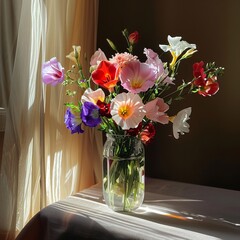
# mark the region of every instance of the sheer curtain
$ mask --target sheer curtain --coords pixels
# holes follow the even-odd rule
[[[72,45],[81,45],[82,49],[81,59],[84,68],[88,70],[88,62],[96,47],[98,0],[1,0],[1,45],[2,51],[1,56],[5,61],[0,62],[1,70],[1,94],[7,106],[7,113],[0,174],[0,239],[14,239],[16,233],[22,229],[32,216],[45,206],[91,185],[101,180],[101,162],[102,142],[101,133],[94,129],[89,129],[82,135],[71,135],[64,126],[63,120],[65,109],[63,104],[66,100],[62,86],[52,87],[43,85],[41,81],[41,63],[55,55],[66,69],[71,63],[65,57],[72,49]]]

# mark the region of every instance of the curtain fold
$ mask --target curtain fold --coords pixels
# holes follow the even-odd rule
[[[4,101],[7,106],[6,124],[2,158],[0,169],[0,239],[14,239],[15,234],[22,229],[32,216],[45,206],[63,198],[95,183],[101,181],[101,163],[102,141],[101,133],[95,129],[87,129],[83,135],[71,135],[64,125],[64,115],[65,111],[64,102],[69,101],[65,95],[62,85],[54,87],[43,85],[41,81],[41,64],[55,55],[65,68],[72,65],[65,56],[72,50],[72,45],[78,45],[82,46],[81,61],[84,69],[89,69],[89,59],[95,50],[96,44],[98,0],[22,0],[20,1],[1,1],[1,14],[3,9],[15,17],[9,18],[8,14],[1,15],[1,29],[5,39],[1,43],[1,47],[6,50],[2,56],[7,59],[0,67],[5,70],[1,74],[1,82],[5,81],[1,91],[10,90],[4,96]],[[70,101],[77,101],[80,94]],[[3,79],[8,74],[8,80]]]

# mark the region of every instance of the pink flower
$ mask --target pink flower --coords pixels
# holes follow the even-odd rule
[[[121,71],[119,77],[121,81],[122,86],[127,90],[130,92],[135,93],[146,92],[149,88],[153,87],[157,78],[156,71],[147,64],[146,63],[142,63],[138,61],[131,61],[124,66]]]
[[[169,106],[165,103],[164,102],[162,98],[157,98],[149,102],[145,105],[146,113],[146,117],[153,121],[158,122],[163,124],[167,124],[169,121],[168,115],[164,113],[169,109]]]
[[[110,112],[112,116],[112,118],[116,123],[118,125],[124,130],[127,130],[131,128],[136,128],[142,120],[144,117],[146,112],[144,106],[141,99],[138,94],[128,93],[119,93],[112,101],[110,107]]]
[[[117,65],[118,68],[122,68],[125,64],[131,61],[137,60],[137,56],[135,56],[129,53],[125,52],[123,53],[116,53],[111,59],[110,57],[110,62]]]
[[[50,59],[51,60],[44,63],[43,62],[42,69],[42,81],[46,84],[50,84],[53,86],[54,86],[58,84],[63,82],[64,78],[64,69],[62,66],[60,62],[58,62],[56,57],[54,57]]]
[[[96,66],[102,61],[107,61],[107,59],[104,52],[99,48],[92,56],[90,60],[90,65],[92,66]]]
[[[171,80],[168,76],[168,73],[164,68],[163,62],[160,59],[157,53],[156,53],[151,49],[144,48],[144,54],[145,54],[147,58],[146,63],[150,65],[156,70],[157,74],[157,78],[161,77],[163,80],[164,78],[163,83],[168,83],[172,84],[172,78]]]

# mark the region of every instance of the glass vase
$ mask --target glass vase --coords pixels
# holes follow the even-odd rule
[[[133,211],[140,207],[142,203],[144,198],[145,178],[144,174],[145,160],[145,154],[144,147],[140,139],[136,137],[129,136],[123,135],[111,135],[107,134],[107,139],[104,145],[103,154],[103,194],[105,202],[109,207],[115,211]]]

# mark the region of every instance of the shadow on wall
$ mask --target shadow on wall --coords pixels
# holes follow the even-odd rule
[[[176,140],[172,137],[172,130],[170,125],[158,127],[157,135],[152,143],[146,149],[146,172],[147,176],[218,187],[240,190],[240,143],[239,139],[240,131],[240,112],[239,108],[240,98],[239,90],[240,86],[237,69],[240,63],[239,55],[240,49],[240,30],[239,26],[240,18],[238,11],[240,7],[240,1],[236,0],[211,1],[203,0],[197,9],[193,8],[191,0],[180,1],[176,0],[168,1],[151,0],[142,3],[137,0],[128,1],[122,0],[116,11],[112,0],[100,0],[98,36],[97,48],[100,47],[109,57],[113,54],[105,39],[110,38],[119,47],[120,51],[124,51],[125,41],[122,37],[121,32],[126,27],[130,32],[138,30],[141,36],[140,41],[136,48],[136,54],[143,57],[143,47],[151,48],[156,52],[161,53],[158,45],[167,43],[167,35],[176,36],[182,36],[186,41],[196,44],[199,51],[192,58],[181,65],[179,80],[186,79],[192,79],[192,63],[202,60],[206,62],[216,61],[218,66],[224,66],[226,70],[224,75],[220,80],[220,91],[213,97],[189,96],[183,101],[179,102],[171,108],[170,115],[192,105],[192,113],[190,121],[190,133]]]

